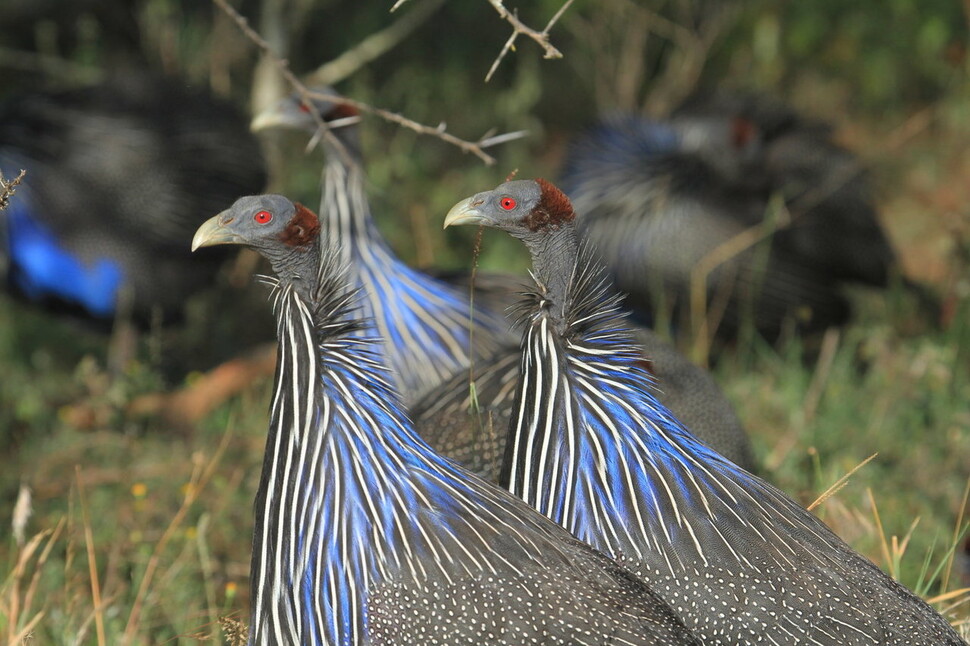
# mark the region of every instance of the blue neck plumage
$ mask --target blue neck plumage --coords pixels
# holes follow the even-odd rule
[[[328,154],[321,219],[325,235],[337,245],[342,262],[350,269],[352,281],[364,292],[362,307],[364,314],[373,320],[372,333],[386,341],[384,348],[396,381],[406,400],[411,401],[457,371],[466,368],[471,360],[473,340],[475,356],[486,356],[497,350],[508,338],[508,323],[502,315],[476,308],[469,317],[470,306],[467,293],[409,267],[394,255],[374,225],[365,193],[363,171],[359,164],[347,163],[338,154]]]
[[[504,475],[509,489],[588,543],[610,554],[638,557],[660,541],[673,546],[692,539],[685,509],[705,506],[705,488],[718,488],[709,475],[744,478],[748,475],[698,441],[654,398],[652,380],[628,331],[628,323],[603,269],[586,248],[572,251],[572,274],[563,294],[540,290],[525,313],[526,334],[523,341],[522,378],[516,404]]]
[[[90,315],[101,318],[110,318],[114,313],[119,292],[124,282],[123,270],[118,262],[109,258],[83,259],[66,248],[56,234],[42,221],[42,215],[36,212],[36,200],[32,199],[29,173],[24,183],[11,199],[8,207],[1,216],[4,220],[2,241],[3,253],[7,259],[9,276],[15,287],[31,300],[37,301],[54,298],[83,307]],[[16,166],[4,162],[2,169],[5,177],[14,177],[10,173]]]
[[[356,337],[355,323],[349,322],[348,304],[354,297],[332,285],[318,292],[332,294],[315,307],[286,284],[274,290],[280,347],[267,448],[257,500],[252,569],[251,644],[365,644],[368,598],[373,586],[406,572],[415,577],[428,548],[407,535],[420,501],[442,510],[453,504],[454,493],[465,488],[453,465],[433,453],[408,426],[397,400],[373,354],[373,342]]]

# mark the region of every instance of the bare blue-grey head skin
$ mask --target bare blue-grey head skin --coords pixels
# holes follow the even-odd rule
[[[275,273],[292,281],[296,289],[306,293],[311,282],[315,280],[320,261],[319,248],[319,223],[316,215],[304,206],[294,203],[282,195],[266,194],[239,198],[231,207],[203,223],[196,232],[192,242],[192,251],[204,247],[228,244],[243,245],[254,249],[269,260]]]
[[[448,213],[444,222],[445,227],[461,224],[477,224],[502,230],[523,241],[533,257],[533,274],[543,289],[562,296],[571,274],[571,266],[580,247],[574,225],[575,214],[567,197],[556,187],[546,180],[539,178],[532,180],[517,180],[506,182],[492,190],[479,193],[456,204]]]
[[[361,153],[358,130],[354,127],[360,120],[359,110],[349,103],[330,86],[309,88],[309,94],[306,100],[300,93],[295,92],[288,95],[256,116],[249,126],[254,133],[272,129],[300,130],[312,135],[309,146],[311,147],[321,140],[329,155],[337,146],[319,132],[320,120],[328,127],[341,146],[347,147],[352,159],[360,160]]]
[[[586,542],[620,560],[657,591],[692,631],[708,644],[779,644],[931,646],[964,644],[944,618],[837,537],[814,516],[775,487],[736,466],[693,436],[654,396],[651,377],[629,331],[630,324],[603,265],[594,259],[586,245],[570,242],[574,213],[562,193],[548,182],[523,180],[504,184],[458,203],[446,216],[446,224],[476,224],[502,229],[523,240],[532,254],[536,293],[524,297],[521,307],[523,333],[521,371],[501,480],[511,491]]]
[[[543,193],[542,180],[514,180],[502,184],[492,190],[481,192],[456,204],[448,213],[444,222],[444,227],[462,224],[478,224],[504,230],[519,238],[528,238],[542,226],[560,224],[570,219],[568,215],[557,214],[556,218],[548,217],[544,219],[537,213],[544,208],[548,213],[549,207],[554,206],[551,200],[543,201]]]

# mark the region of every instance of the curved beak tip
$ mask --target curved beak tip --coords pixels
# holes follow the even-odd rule
[[[202,224],[194,234],[191,246],[191,251],[193,252],[202,247],[213,246],[223,244],[239,244],[242,242],[237,235],[224,227],[222,223],[225,213],[225,211],[211,218]]]
[[[473,224],[481,223],[484,219],[483,214],[478,210],[477,205],[473,205],[473,198],[467,198],[454,205],[449,211],[444,219],[443,228],[447,228],[454,225]]]

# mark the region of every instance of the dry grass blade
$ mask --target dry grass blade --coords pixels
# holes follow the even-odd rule
[[[58,522],[53,531],[44,532],[39,535],[50,534],[47,543],[37,560],[31,580],[24,598],[23,605],[24,609],[30,609],[37,592],[40,579],[40,575],[51,553],[56,542],[60,537],[66,526],[66,520],[62,517]]]
[[[891,556],[890,548],[885,536],[885,532],[882,523],[874,497],[871,488],[867,488],[866,490],[869,501],[872,508],[872,512],[878,533],[879,533],[880,547],[885,562],[890,571],[890,575],[894,578],[898,578],[898,572],[896,572],[895,564]]]
[[[99,581],[98,577],[96,556],[94,545],[93,532],[89,520],[80,466],[75,467],[79,499],[81,507],[85,541],[88,560],[89,578],[94,606],[93,614],[99,646],[103,646],[106,642],[104,624],[103,608]]]
[[[8,643],[12,645],[27,644],[31,633],[40,620],[44,615],[44,611],[40,611],[35,615],[34,615],[21,631],[11,639]]]
[[[968,529],[964,527],[964,519],[970,503],[970,477],[968,477],[964,490],[957,518],[954,527],[954,531],[952,536],[951,545],[957,545],[961,539],[961,535]],[[948,557],[941,584],[941,589],[946,590],[949,586],[949,581],[956,555],[955,549]]]
[[[232,617],[224,616],[219,618],[222,629],[227,641],[230,646],[243,646],[247,643],[248,637],[248,627],[242,622]]]
[[[692,359],[703,366],[708,366],[711,345],[719,323],[709,315],[707,299],[709,278],[714,271],[767,238],[790,223],[790,215],[780,196],[776,196],[770,203],[762,222],[753,225],[722,242],[706,253],[691,269],[689,281],[690,318],[695,346],[692,350]]]
[[[29,610],[30,604],[25,601],[21,604],[20,589],[20,584],[23,578],[27,565],[40,543],[49,532],[49,530],[35,535],[28,543],[20,548],[17,560],[6,588],[6,598],[0,602],[7,617],[7,643],[14,643],[14,631],[19,623],[19,618],[22,613]]]
[[[140,623],[141,612],[152,581],[161,561],[161,554],[184,520],[189,510],[202,492],[215,472],[217,467],[229,444],[232,424],[229,424],[213,457],[203,466],[198,464],[193,471],[183,502],[161,537],[156,544],[150,557],[136,595],[125,630],[123,644],[131,644]]]
[[[966,587],[959,589],[953,590],[927,599],[927,602],[934,604],[953,600],[965,595],[970,595],[970,587]]]
[[[875,453],[870,456],[861,462],[841,477],[813,501],[807,508],[810,511],[812,511],[823,503],[829,498],[835,494],[847,484],[850,477],[875,458],[879,453]],[[882,531],[880,524],[880,532]]]

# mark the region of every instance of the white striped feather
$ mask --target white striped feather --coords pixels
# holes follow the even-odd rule
[[[621,559],[653,585],[676,610],[684,603],[683,619],[713,643],[738,643],[740,631],[756,640],[776,631],[767,618],[765,632],[737,624],[739,616],[765,616],[791,623],[809,642],[842,624],[836,637],[818,643],[883,643],[901,611],[920,618],[926,625],[886,643],[903,644],[916,637],[949,635],[941,618],[841,541],[816,518],[771,485],[740,469],[693,438],[651,394],[651,381],[604,272],[585,246],[572,247],[572,274],[564,294],[548,293],[538,279],[539,292],[526,299],[520,388],[510,438],[512,444],[509,489],[592,546]],[[736,586],[736,598],[713,587],[705,589],[710,598],[732,597],[724,609],[696,606],[702,595],[696,584],[716,580],[729,581],[732,572],[747,578]],[[842,614],[832,612],[838,593],[854,601]],[[801,616],[797,595],[807,595],[812,609]],[[898,608],[879,604],[899,598],[906,600]],[[777,643],[802,643],[799,639],[780,639]],[[543,249],[562,249],[550,243]]]
[[[353,326],[346,324],[348,294],[315,312],[289,284],[277,284],[273,297],[280,341],[280,355],[271,411],[271,424],[257,504],[252,575],[253,597],[249,644],[367,644],[372,638],[368,631],[369,598],[382,584],[402,582],[419,587],[429,585],[455,586],[492,576],[508,580],[513,589],[528,594],[537,572],[559,572],[576,558],[577,543],[504,491],[474,478],[433,452],[410,430],[367,340],[352,337]],[[585,574],[588,563],[576,568]]]
[[[396,384],[407,401],[412,402],[461,369],[467,368],[472,358],[488,356],[510,342],[509,326],[504,317],[481,309],[471,310],[468,293],[410,268],[394,255],[375,227],[366,194],[363,170],[359,164],[347,161],[342,155],[330,154],[325,168],[324,189],[320,218],[326,236],[337,246],[343,266],[349,268],[351,280],[363,293],[361,304],[363,314],[372,321],[373,328],[363,332],[384,340],[382,347]]]

